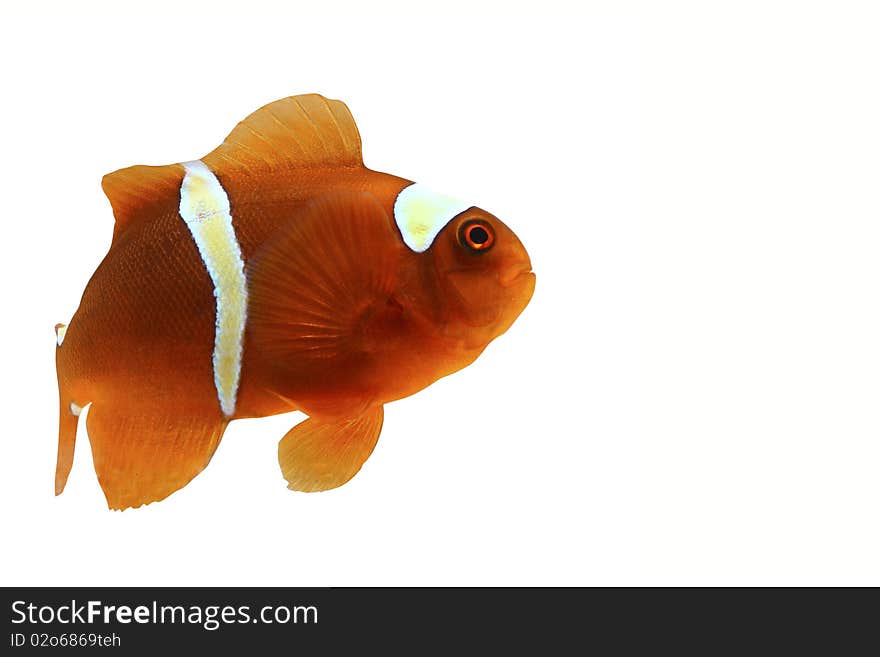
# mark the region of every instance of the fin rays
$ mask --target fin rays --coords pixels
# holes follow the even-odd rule
[[[358,417],[327,421],[309,417],[289,431],[280,442],[278,450],[279,464],[290,489],[306,492],[324,491],[340,486],[354,477],[375,448],[383,423],[384,415],[382,405],[368,409]]]
[[[175,412],[169,409],[157,410],[129,408],[124,412],[99,404],[93,404],[87,416],[87,427],[93,455],[94,467],[110,508],[119,509],[139,506],[163,499],[188,483],[207,465],[219,444],[227,423],[220,415],[187,412],[184,408]]]
[[[232,169],[254,178],[265,172],[288,168],[315,167],[363,167],[360,135],[348,108],[340,101],[327,99],[317,93],[279,99],[254,112],[237,125],[220,146],[202,159],[218,176]],[[132,166],[107,174],[101,184],[111,204],[115,218],[114,241],[129,225],[156,217],[159,208],[177,197],[183,175],[181,164],[162,166]]]
[[[358,330],[359,322],[370,313],[369,309],[385,302],[394,285],[400,248],[394,236],[390,218],[375,198],[365,193],[348,192],[333,194],[320,198],[304,209],[302,215],[294,217],[252,257],[248,265],[248,276],[252,301],[249,313],[251,335],[261,354],[275,363],[296,363],[306,368],[311,357],[322,361],[329,357],[355,353],[362,338]]]
[[[315,93],[285,98],[266,105],[243,120],[227,137],[223,144],[202,159],[210,167],[222,173],[222,164],[230,153],[236,153],[235,160],[244,164],[238,168],[251,174],[288,168],[315,167],[353,167],[362,166],[360,135],[346,106],[338,100],[329,100]]]
[[[312,128],[323,146],[325,152],[329,157],[330,152],[325,141],[321,130],[312,117],[304,108],[299,98],[294,98],[296,104],[306,120]]]

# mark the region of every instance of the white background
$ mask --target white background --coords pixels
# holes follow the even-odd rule
[[[96,2],[0,16],[3,218],[3,343],[0,583],[10,585],[879,584],[880,316],[879,310],[880,24],[867,3],[738,3],[725,12],[700,3],[541,3],[540,13],[523,3],[448,3],[432,12],[389,2],[325,7],[251,3],[154,3],[140,15]],[[72,316],[85,283],[109,246],[113,218],[99,185],[102,174],[123,166],[187,161],[208,152],[249,112],[278,97],[314,91],[346,101],[359,124],[367,166],[419,181],[482,205],[513,226],[530,252],[538,280],[535,298],[515,325],[471,367],[389,407],[380,444],[360,474],[340,490],[309,495],[287,491],[276,462],[276,442],[302,415],[234,422],[205,473],[167,500],[135,511],[109,512],[94,475],[83,426],[67,491],[53,498],[57,421],[53,325]]]

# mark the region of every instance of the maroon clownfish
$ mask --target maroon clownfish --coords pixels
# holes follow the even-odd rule
[[[60,424],[55,490],[61,494],[72,465],[78,416],[88,403],[87,426],[97,475],[111,509],[123,509],[161,500],[185,485],[207,465],[229,421],[299,410],[309,415],[279,441],[279,463],[291,490],[318,491],[338,487],[355,475],[373,450],[383,423],[383,403],[408,396],[471,363],[493,339],[505,332],[529,302],[536,284],[529,257],[516,235],[493,214],[404,179],[364,167],[359,132],[345,104],[316,94],[273,101],[243,120],[219,147],[200,160],[164,166],[134,166],[106,175],[102,181],[116,220],[110,249],[86,287],[78,309],[68,326],[56,326]]]

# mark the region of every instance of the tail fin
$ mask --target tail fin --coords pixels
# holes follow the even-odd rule
[[[59,430],[57,460],[55,480],[55,494],[59,495],[64,489],[73,461],[78,419],[81,409],[72,400],[66,388],[62,375],[61,353],[60,349],[65,337],[67,326],[58,323],[55,328],[57,345],[56,352],[56,368],[59,390]]]

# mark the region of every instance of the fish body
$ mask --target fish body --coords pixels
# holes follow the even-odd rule
[[[530,300],[535,283],[527,253],[513,232],[493,215],[399,177],[366,169],[362,163],[360,135],[345,104],[313,94],[282,99],[263,107],[240,123],[219,148],[197,161],[157,167],[135,166],[106,175],[102,184],[117,218],[110,249],[85,289],[80,305],[69,325],[56,327],[60,417],[56,494],[62,492],[71,467],[79,412],[88,403],[87,427],[96,471],[110,508],[126,508],[160,500],[185,485],[207,465],[229,421],[299,410],[310,417],[292,429],[279,443],[279,461],[290,488],[307,491],[325,490],[348,482],[371,453],[381,430],[384,403],[410,395],[472,362],[490,341],[505,331]]]

